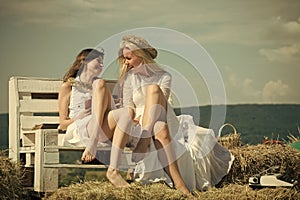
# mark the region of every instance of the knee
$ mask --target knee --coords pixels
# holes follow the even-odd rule
[[[170,138],[168,126],[166,122],[161,121],[157,121],[154,125],[153,129],[154,133],[154,136],[156,140],[162,141],[169,140]]]
[[[160,88],[157,84],[151,84],[147,86],[147,91],[146,89],[147,94],[149,94],[160,93],[161,89]]]
[[[102,79],[98,79],[94,81],[93,84],[93,89],[100,90],[102,90],[106,88],[106,85],[104,80]]]
[[[129,108],[118,108],[120,109],[116,109],[109,112],[109,118],[114,120],[117,124],[121,123],[125,125],[127,125],[131,123],[134,116],[134,112],[133,109]]]

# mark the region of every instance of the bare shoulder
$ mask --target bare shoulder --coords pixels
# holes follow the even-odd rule
[[[105,84],[105,83],[104,79],[98,77],[94,79],[92,84],[94,88],[95,85],[100,86],[104,86]]]
[[[72,88],[71,83],[69,82],[63,82],[60,88],[60,92],[64,92],[65,93],[66,92],[70,92]]]

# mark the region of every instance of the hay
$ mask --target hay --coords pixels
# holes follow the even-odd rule
[[[227,186],[222,188],[213,188],[208,191],[204,192],[194,192],[194,196],[198,199],[211,199],[234,200],[254,200],[258,199],[271,200],[296,199],[300,199],[300,193],[295,190],[296,189],[282,188],[284,187],[273,188],[253,189],[246,185],[231,184]]]
[[[25,194],[22,185],[22,179],[24,175],[24,170],[17,164],[11,161],[11,159],[7,158],[6,153],[7,155],[7,151],[0,151],[0,173],[1,177],[0,186],[0,199],[21,199],[23,198]]]
[[[212,188],[205,192],[192,191],[196,199],[288,199],[300,199],[300,192],[295,189],[285,188],[280,187],[274,188],[253,189],[248,186],[248,181],[250,177],[258,174],[265,170],[275,166],[279,166],[279,172],[284,173],[298,180],[298,188],[300,188],[300,152],[288,145],[247,145],[241,146],[239,134],[235,132],[222,137],[218,140],[225,146],[227,146],[235,157],[232,167],[228,175],[226,175],[217,187]],[[44,199],[66,199],[70,200],[85,199],[164,199],[186,199],[186,197],[176,190],[170,188],[166,185],[162,183],[158,183],[147,185],[142,185],[138,183],[132,183],[130,188],[115,188],[107,181],[88,181],[83,183],[76,183],[66,187],[61,187],[50,196],[48,194]],[[5,156],[5,152],[0,152],[1,164],[0,172],[2,181],[0,183],[0,199],[23,199],[25,191],[21,184],[24,173],[20,166],[12,162]]]
[[[300,152],[287,145],[265,145],[262,144],[258,145],[244,146],[236,148],[230,150],[235,157],[232,167],[228,175],[223,178],[221,185],[232,183],[243,184],[248,184],[249,177],[253,176],[262,172],[263,171],[275,166],[279,166],[279,173],[286,173],[287,175],[292,177],[300,182]]]
[[[66,200],[64,199],[72,200],[76,200],[91,199],[95,200],[110,199],[110,200],[119,199],[133,200],[140,199],[158,199],[156,200],[165,199],[186,199],[185,195],[182,194],[178,191],[170,188],[166,185],[162,183],[156,183],[148,185],[142,185],[138,183],[132,183],[131,187],[123,188],[118,188],[114,187],[111,183],[102,181],[102,182],[93,181],[89,181],[81,184],[79,183],[71,185],[68,187],[64,187],[59,189],[54,193],[46,199],[53,200]]]
[[[290,176],[297,178],[299,184],[300,166],[300,152],[286,145],[257,145],[255,146],[242,146],[229,150],[234,154],[235,158],[232,168],[228,175],[224,177],[220,184],[216,187],[212,188],[205,192],[193,191],[193,194],[196,199],[246,199],[250,200],[255,199],[300,199],[300,192],[295,189],[279,187],[275,188],[252,189],[248,185],[248,181],[249,177],[258,174],[264,170],[274,166],[278,166],[281,173],[285,172]],[[71,200],[88,199],[169,199],[185,199],[185,196],[180,193],[180,192],[170,188],[162,183],[158,183],[147,185],[142,185],[138,183],[132,183],[130,188],[115,188],[108,182],[89,181],[82,184],[75,184],[57,190],[53,195],[47,198],[52,200],[57,199],[67,199]]]
[[[298,136],[292,135],[294,134],[288,134],[290,135],[286,137],[290,140],[289,142],[291,143],[295,142],[299,142],[300,140],[300,127],[298,127],[298,131],[299,135]]]
[[[130,188],[116,188],[107,182],[99,182],[93,181],[91,182],[87,182],[80,184],[74,184],[68,187],[61,188],[46,199],[51,200],[65,200],[63,199],[73,200],[94,199],[92,200],[108,199],[112,200],[119,199],[133,200],[138,199],[152,199],[156,200],[165,199],[174,199],[178,200],[187,198],[179,192],[169,187],[162,183],[156,183],[144,186],[137,183],[132,183]],[[205,192],[195,191],[192,192],[195,199],[221,199],[225,200],[240,199],[254,200],[259,199],[273,200],[280,199],[300,199],[300,194],[297,190],[293,189],[280,187],[274,188],[253,189],[246,185],[231,184],[221,188],[212,188]]]

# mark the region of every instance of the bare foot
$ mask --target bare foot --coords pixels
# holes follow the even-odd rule
[[[95,159],[95,156],[90,153],[87,149],[85,149],[82,155],[81,159],[82,161],[88,163],[86,162],[90,162]]]
[[[186,195],[187,195],[188,198],[191,199],[189,198],[194,198],[194,197],[190,191],[184,186],[178,186],[180,187],[175,187],[176,189]]]
[[[130,186],[129,183],[126,182],[121,176],[119,172],[115,169],[109,167],[107,170],[107,171],[106,175],[109,181],[116,187],[126,187]]]

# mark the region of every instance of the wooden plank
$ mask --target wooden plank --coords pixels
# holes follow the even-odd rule
[[[85,149],[85,147],[83,146],[77,146],[79,147],[73,146],[45,146],[45,150],[48,151],[53,151],[54,149],[58,149],[60,151],[84,151]],[[110,151],[111,149],[111,147],[109,146],[105,146],[101,147],[98,147],[97,150],[100,151]]]
[[[27,152],[26,154],[25,167],[32,167],[34,164],[34,153],[31,153]]]
[[[20,144],[20,130],[19,107],[19,103],[18,98],[19,100],[17,85],[17,81],[14,77],[9,80],[9,157],[14,161],[19,162],[20,160],[19,150]]]
[[[103,165],[99,164],[100,165],[92,164],[46,164],[45,163],[44,168],[72,168],[89,169],[105,169],[109,167],[107,165]],[[136,166],[134,165],[136,164],[128,165],[122,165],[122,163],[119,167],[119,169],[128,169]]]
[[[50,112],[48,113],[54,112],[58,112],[58,100],[50,99],[44,100],[46,99],[29,99],[25,100],[20,100],[20,111],[21,113],[24,112],[43,113],[41,112],[45,113]]]
[[[58,186],[58,169],[53,169],[43,168],[43,176],[44,176],[43,180],[43,184],[44,188],[42,192],[55,192],[57,190]]]
[[[22,146],[25,147],[34,147],[35,145],[35,132],[28,132],[24,134],[24,132],[21,137],[22,139]]]
[[[85,147],[83,146],[46,146],[44,147],[46,151],[55,151],[57,149],[60,151],[84,151],[85,149]],[[111,150],[111,146],[107,145],[108,146],[102,146],[97,148],[97,151],[109,151]],[[128,148],[125,148],[123,153],[121,154],[132,154],[132,150]]]
[[[108,167],[105,165],[98,165],[82,164],[45,164],[44,167],[47,168],[78,168],[85,169],[83,168],[92,169],[104,169]]]
[[[50,134],[51,133],[55,132],[57,130],[52,130],[40,129],[35,131],[35,164],[34,169],[35,167],[34,174],[34,190],[40,192],[51,192],[56,190],[58,186],[58,169],[46,169],[44,166],[45,162],[51,162],[57,164],[59,161],[59,152],[45,152],[44,149],[45,139],[45,135],[47,135],[48,130]]]
[[[44,123],[59,123],[59,117],[57,116],[29,116],[21,115],[20,117],[21,125],[22,129],[24,130],[28,129],[27,130],[31,129],[36,125]]]
[[[32,79],[25,79],[19,78],[18,83],[19,86],[18,89],[19,92],[41,93],[57,93],[62,83],[62,81],[57,79],[44,79],[40,78]]]
[[[59,153],[58,151],[56,152],[45,152],[44,155],[44,163],[47,164],[58,164],[59,162]]]
[[[57,146],[58,144],[58,129],[44,129],[43,132],[45,139],[45,146]]]
[[[36,149],[35,155],[34,174],[34,190],[38,192],[43,192],[44,190],[44,183],[43,179],[44,179],[43,173],[44,163],[44,157],[43,159],[44,153],[44,138],[41,130],[37,130],[36,132],[35,143],[35,151]]]
[[[35,153],[35,148],[24,147],[20,147],[20,151],[18,152],[23,153]]]
[[[21,139],[22,137],[22,143],[23,147],[34,147],[35,145],[35,137],[37,133],[40,134],[44,134],[45,140],[45,145],[52,145],[54,146],[58,144],[58,129],[42,129],[41,131],[39,130],[33,130],[23,131],[22,134]]]

